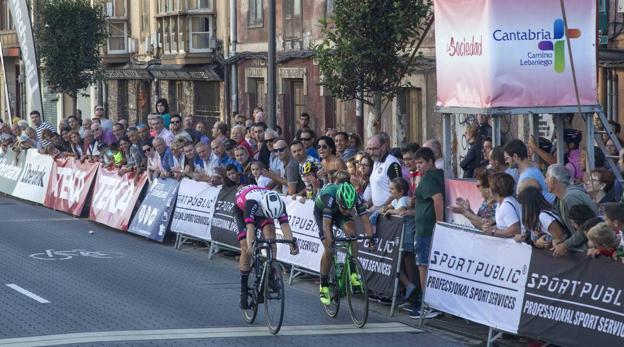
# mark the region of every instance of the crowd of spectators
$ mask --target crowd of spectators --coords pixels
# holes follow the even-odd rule
[[[73,157],[83,161],[91,161],[119,169],[119,174],[147,172],[150,178],[186,178],[214,185],[239,185],[254,184],[276,190],[302,202],[314,198],[324,184],[347,181],[352,183],[367,208],[372,222],[393,215],[403,217],[405,221],[401,281],[404,289],[405,307],[415,317],[420,316],[420,295],[424,285],[433,230],[436,222],[444,220],[445,210],[463,215],[479,230],[491,236],[514,239],[550,251],[558,258],[573,250],[585,252],[591,256],[607,256],[617,259],[624,254],[621,230],[624,226],[624,206],[620,204],[623,186],[605,166],[605,157],[596,152],[596,169],[588,171],[584,161],[585,151],[581,146],[582,132],[566,128],[562,142],[543,138],[527,140],[511,139],[502,146],[493,146],[491,120],[486,116],[479,116],[476,123],[467,127],[465,135],[469,145],[468,152],[460,163],[464,178],[475,178],[476,186],[484,200],[481,206],[471,206],[469,200],[445,201],[444,162],[441,143],[432,138],[422,144],[410,143],[394,149],[389,135],[382,132],[363,141],[357,134],[328,129],[324,134],[316,134],[310,125],[310,114],[304,113],[298,118],[299,126],[293,138],[285,138],[278,125],[274,130],[267,126],[265,113],[258,106],[251,116],[234,115],[231,126],[219,120],[211,128],[201,120],[169,113],[167,100],[159,99],[156,112],[148,116],[148,124],[129,125],[124,121],[113,123],[104,116],[104,107],[97,106],[91,119],[71,115],[64,119],[58,132],[35,111],[30,114],[31,126],[24,120],[12,125],[0,124],[1,154],[11,147],[15,152],[33,148],[55,157]],[[565,146],[565,163],[556,163],[554,153],[559,142]],[[624,151],[617,153],[616,146],[613,155],[619,155],[619,166],[624,172]]]

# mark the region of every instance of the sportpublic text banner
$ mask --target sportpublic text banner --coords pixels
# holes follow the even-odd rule
[[[511,239],[496,238],[476,233],[467,232],[437,223],[434,232],[425,289],[425,303],[437,309],[460,317],[508,332],[517,333],[524,296],[524,288],[531,258],[531,247],[526,244],[520,244]]]
[[[434,0],[437,89],[437,107],[467,107],[472,108],[574,106],[577,102],[570,61],[567,39],[569,39],[574,60],[579,96],[581,105],[597,105],[596,48],[596,2],[584,0],[565,0],[568,29],[566,32],[559,1],[525,0]]]
[[[289,197],[283,197],[289,217],[289,224],[295,238],[297,238],[300,251],[298,255],[294,256],[290,254],[290,248],[288,244],[278,244],[277,251],[277,256],[278,260],[291,264],[303,269],[307,269],[316,272],[320,272],[320,260],[324,250],[321,240],[319,238],[319,230],[314,218],[313,209],[314,211],[314,201],[309,199],[302,203]],[[281,235],[281,230],[278,231]]]
[[[624,337],[624,292],[624,265],[609,258],[591,258],[582,253],[572,253],[560,258],[554,258],[550,252],[535,250],[532,255],[525,293],[525,298],[520,321],[519,333],[525,336],[535,336],[560,346],[590,346],[594,345],[609,346],[622,345]]]
[[[502,330],[564,346],[588,346],[597,342],[601,345],[620,345],[624,336],[624,282],[624,265],[610,258],[593,258],[581,253],[571,252],[564,257],[555,258],[550,251],[534,249],[526,244],[476,233],[458,226],[437,224],[434,233],[424,300],[427,305],[451,314]]]
[[[69,213],[75,216],[81,215],[85,203],[89,192],[98,171],[99,163],[82,162],[74,158],[56,159],[50,174],[48,188],[44,203],[46,207]]]
[[[147,174],[143,173],[138,176],[132,172],[119,176],[118,171],[105,168],[101,166],[98,170],[97,177],[95,181],[94,189],[89,216],[90,219],[117,229],[126,231],[134,208],[138,200],[142,190],[147,180]]]
[[[193,237],[202,240],[211,241],[211,236],[210,229],[213,216],[220,189],[220,187],[216,187],[204,182],[199,182],[184,178],[180,183],[178,191],[177,200],[171,227],[172,231]]]
[[[163,241],[171,220],[172,211],[176,200],[178,187],[179,184],[177,180],[169,178],[167,179],[155,179],[149,187],[148,191],[132,221],[128,230],[130,232],[161,242]]]

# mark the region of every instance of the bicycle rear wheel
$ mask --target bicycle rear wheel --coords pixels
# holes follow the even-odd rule
[[[252,282],[249,286],[248,293],[248,302],[249,306],[244,312],[245,319],[248,323],[253,324],[257,316],[258,306],[258,288],[260,279],[259,272],[258,266],[255,261],[251,266],[250,277]]]
[[[328,316],[333,318],[337,316],[340,306],[340,287],[336,273],[336,266],[331,266],[329,274],[329,289],[330,293],[331,301],[329,305],[323,305],[324,308]]]
[[[281,328],[283,320],[285,296],[284,295],[284,286],[282,272],[282,268],[279,263],[272,261],[266,264],[264,292],[265,306],[265,314],[268,328],[272,334],[277,334]]]
[[[350,271],[351,273],[347,275],[346,291],[350,315],[355,326],[361,329],[366,324],[368,315],[369,301],[366,280],[361,264],[357,258],[351,258],[346,260],[351,262]],[[357,274],[358,279],[360,283],[358,285],[354,284],[351,278],[353,274]]]

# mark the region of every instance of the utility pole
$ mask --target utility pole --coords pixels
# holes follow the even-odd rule
[[[267,101],[267,108],[269,127],[274,129],[276,125],[276,20],[275,16],[276,8],[276,0],[269,0],[269,20],[268,47],[267,70],[267,80],[268,84]]]
[[[230,49],[230,58],[234,58],[236,56],[237,48],[237,0],[230,0],[230,38],[231,42]],[[237,61],[234,61],[231,65],[231,114],[238,113],[238,76]]]

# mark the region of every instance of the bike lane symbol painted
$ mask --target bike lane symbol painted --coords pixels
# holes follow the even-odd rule
[[[31,254],[30,257],[35,259],[42,260],[67,260],[79,257],[83,257],[101,259],[106,259],[123,258],[127,256],[122,253],[116,252],[112,252],[92,251],[81,249],[77,249],[66,251],[61,251],[52,249],[48,249],[43,252]]]

